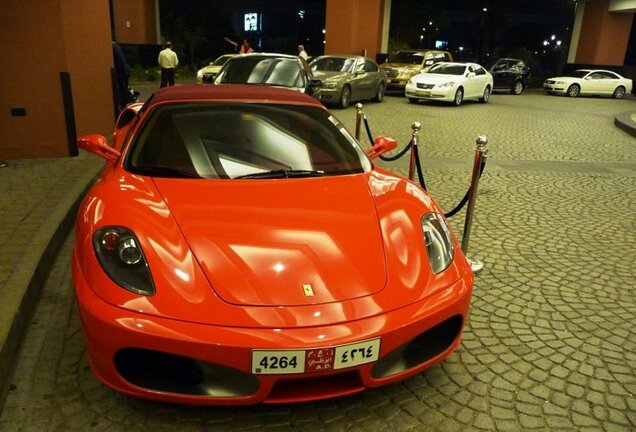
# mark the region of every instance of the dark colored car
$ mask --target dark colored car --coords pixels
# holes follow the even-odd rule
[[[271,53],[251,53],[234,56],[225,63],[215,79],[214,84],[243,84],[264,85],[287,88],[311,95],[315,94],[321,85],[321,80],[315,79],[307,61],[297,56]]]
[[[494,86],[494,90],[505,90],[510,91],[511,94],[518,95],[522,93],[524,89],[528,87],[530,78],[530,69],[522,60],[511,58],[501,58],[491,67],[490,72],[493,76]]]

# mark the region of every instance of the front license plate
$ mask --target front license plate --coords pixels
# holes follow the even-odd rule
[[[429,91],[416,90],[416,95],[426,97],[430,96],[431,92]]]
[[[252,374],[294,374],[308,372],[324,372],[334,370],[343,369],[377,361],[379,357],[380,347],[380,338],[336,347],[321,348],[306,350],[252,350]]]

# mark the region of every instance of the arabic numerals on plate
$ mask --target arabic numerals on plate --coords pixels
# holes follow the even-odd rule
[[[298,367],[298,360],[296,356],[287,357],[287,356],[266,356],[261,359],[259,365],[264,369],[286,369],[289,367],[294,368],[294,369]]]

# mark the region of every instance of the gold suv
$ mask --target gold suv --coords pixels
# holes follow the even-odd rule
[[[426,49],[420,50],[402,50],[390,56],[385,63],[380,66],[384,71],[386,76],[389,89],[399,89],[403,90],[411,77],[419,73],[424,69],[429,67],[438,62],[452,62],[453,58],[451,53],[447,51]]]

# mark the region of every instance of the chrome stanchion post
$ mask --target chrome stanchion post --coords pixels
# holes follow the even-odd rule
[[[469,191],[469,196],[461,247],[462,251],[467,254],[472,224],[472,220],[476,201],[482,163],[487,157],[487,151],[485,148],[488,140],[486,136],[480,135],[476,141],[476,148],[471,183]],[[469,263],[473,272],[478,272],[483,269],[483,264],[478,260],[474,260],[467,257]]]
[[[417,149],[419,133],[421,129],[421,123],[416,121],[411,125],[412,131],[412,143],[410,157],[408,178],[412,181],[414,180],[414,176],[416,164],[415,158],[417,154]]]
[[[360,142],[360,135],[361,123],[363,115],[363,105],[360,103],[356,103],[355,107],[356,111],[355,135],[356,140]]]

